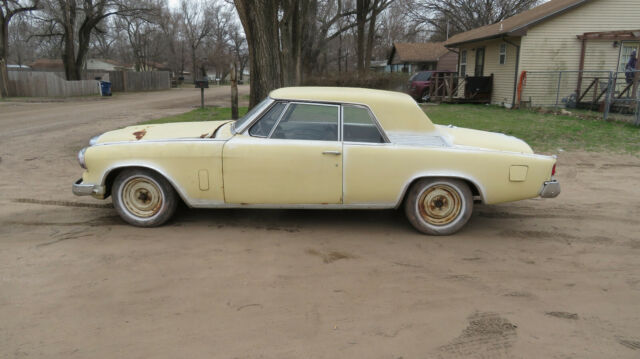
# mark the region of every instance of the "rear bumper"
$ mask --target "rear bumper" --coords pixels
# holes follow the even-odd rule
[[[540,192],[540,197],[545,198],[554,198],[558,196],[560,194],[561,190],[559,182],[556,180],[551,180],[553,181],[548,181],[544,182],[544,184]]]
[[[105,186],[100,185],[86,184],[82,184],[82,179],[78,179],[72,186],[72,191],[74,195],[79,196],[85,196],[89,195],[93,196],[97,198],[104,198],[105,192]]]

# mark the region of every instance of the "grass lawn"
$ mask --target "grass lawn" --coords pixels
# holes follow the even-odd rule
[[[581,150],[620,153],[640,154],[640,128],[627,123],[617,122],[607,122],[595,119],[582,119],[571,116],[538,113],[533,111],[523,110],[510,110],[496,106],[478,105],[456,105],[443,104],[439,105],[421,106],[434,123],[445,125],[451,124],[456,126],[503,133],[523,139],[537,152],[546,152],[557,153],[558,149],[569,150]]]
[[[207,121],[215,121],[231,119],[231,108],[215,107],[205,107],[204,109],[198,108],[186,113],[143,122],[140,124],[157,124],[173,122],[184,122]],[[239,115],[242,116],[247,113],[247,107],[239,107]]]

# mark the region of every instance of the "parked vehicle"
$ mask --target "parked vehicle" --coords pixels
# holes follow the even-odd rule
[[[412,75],[409,79],[407,86],[407,93],[415,100],[419,102],[425,102],[429,100],[429,89],[432,83],[432,78],[435,73],[450,73],[447,71],[421,71]]]
[[[410,222],[421,232],[434,235],[447,235],[458,231],[470,218],[475,201],[491,204],[537,197],[556,197],[561,189],[554,177],[556,158],[535,154],[525,142],[507,135],[433,124],[425,114],[408,95],[396,92],[351,88],[300,87],[275,90],[238,121],[199,122],[133,126],[105,133],[92,139],[89,147],[82,149],[77,157],[85,173],[73,185],[73,193],[103,199],[111,196],[116,210],[125,221],[136,226],[148,227],[161,225],[172,216],[180,199],[190,207],[207,208],[303,208],[326,209],[379,209],[403,207]]]

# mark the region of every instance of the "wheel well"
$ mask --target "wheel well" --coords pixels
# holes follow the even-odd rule
[[[176,193],[179,199],[184,202],[181,195],[176,189],[172,182],[168,179],[162,174],[155,170],[151,168],[139,166],[125,166],[123,167],[119,167],[112,170],[108,173],[104,181],[105,191],[105,198],[111,195],[111,189],[114,182],[116,178],[122,171],[130,169],[137,169],[150,171],[165,179],[173,189]]]
[[[480,197],[481,202],[483,200],[482,195],[479,190],[477,186],[471,181],[465,178],[458,177],[452,176],[454,177],[438,176],[423,176],[425,177],[420,177],[413,179],[409,185],[405,189],[403,196],[401,205],[403,205],[406,199],[407,195],[410,189],[417,181],[428,178],[446,178],[457,179],[465,182],[471,191],[472,192],[472,196],[476,197],[476,196]]]

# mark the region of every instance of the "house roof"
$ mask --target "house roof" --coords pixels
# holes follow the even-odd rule
[[[394,43],[388,62],[390,64],[421,62],[436,62],[443,55],[450,51],[444,46],[442,42],[429,42],[427,43]]]
[[[48,59],[42,58],[44,59],[38,59],[28,65],[33,68],[42,69],[55,69],[64,68],[63,60],[59,59]]]
[[[465,43],[507,36],[522,36],[529,27],[556,16],[592,0],[552,0],[541,5],[508,18],[494,24],[484,26],[462,33],[452,36],[443,44],[448,47],[453,47]]]

